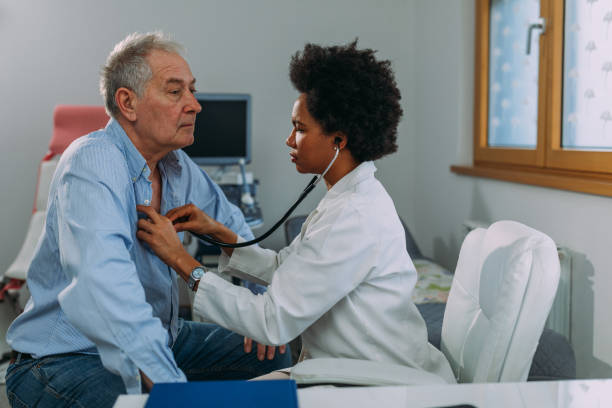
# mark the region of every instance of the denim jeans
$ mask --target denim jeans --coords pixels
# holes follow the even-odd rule
[[[104,368],[98,355],[64,354],[43,357],[39,359],[19,359],[9,366],[6,377],[6,387],[9,401],[12,407],[112,407],[119,394],[126,392],[122,379]],[[291,361],[289,348],[283,355],[277,352],[273,360],[258,361],[256,354],[256,347],[248,354],[243,351],[243,337],[216,325],[184,321],[172,349],[177,364],[190,381],[249,379],[278,369],[290,367]]]

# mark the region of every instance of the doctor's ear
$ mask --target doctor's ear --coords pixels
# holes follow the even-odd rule
[[[121,113],[128,121],[132,122],[136,120],[137,116],[135,110],[138,101],[135,92],[127,88],[121,87],[116,91],[115,96],[115,102],[119,109]]]
[[[347,137],[342,132],[338,132],[332,136],[334,136],[334,147],[336,147],[341,150],[342,149],[346,146],[347,141]]]

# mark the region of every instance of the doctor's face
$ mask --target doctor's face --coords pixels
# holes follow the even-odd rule
[[[291,149],[290,154],[291,160],[296,166],[297,171],[301,173],[306,173],[321,174],[325,169],[333,158],[335,153],[332,136],[325,134],[321,126],[310,114],[307,108],[306,95],[300,94],[293,107],[291,119],[293,126],[290,136],[287,138],[286,143]]]

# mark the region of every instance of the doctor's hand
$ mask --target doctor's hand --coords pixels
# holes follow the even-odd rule
[[[184,231],[189,231],[201,235],[207,235],[219,241],[231,243],[237,242],[238,236],[223,224],[218,222],[193,204],[186,204],[186,205],[172,209],[165,216],[174,224],[174,228],[177,232]],[[228,256],[232,256],[233,248],[221,248]]]
[[[220,228],[220,224],[196,206],[190,203],[173,209],[167,212],[166,216],[174,225],[175,232],[188,231],[198,234],[205,235],[210,235],[216,232]]]
[[[275,356],[276,346],[267,346],[257,343],[257,356],[258,360],[262,361],[266,358],[271,361]],[[252,350],[252,346],[253,340],[247,337],[244,337],[244,349],[245,353],[250,353]],[[286,345],[282,345],[278,347],[279,353],[284,354],[286,351]]]
[[[138,228],[136,235],[142,241],[148,244],[151,248],[161,260],[173,268],[178,259],[189,255],[184,248],[178,236],[172,223],[169,218],[159,214],[153,207],[138,205],[136,210],[147,215],[149,219],[140,219],[137,224]]]

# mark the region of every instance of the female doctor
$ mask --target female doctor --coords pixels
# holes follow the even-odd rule
[[[382,185],[374,176],[376,169],[372,161],[397,150],[396,129],[401,116],[400,96],[389,61],[376,61],[373,49],[356,49],[356,41],[345,46],[322,47],[310,44],[292,57],[290,68],[291,81],[300,94],[293,106],[291,121],[294,126],[286,142],[291,160],[299,173],[322,174],[337,153],[337,158],[324,176],[328,191],[303,224],[301,232],[289,246],[277,252],[255,246],[233,249],[224,248],[219,260],[219,271],[269,286],[264,295],[254,295],[247,289],[233,285],[215,274],[207,273],[195,284],[194,308],[203,318],[264,344],[283,345],[301,334],[303,347],[301,358],[340,357],[401,364],[436,374],[451,383],[455,380],[445,357],[427,341],[426,325],[410,297],[417,278],[416,270],[406,250],[404,231],[392,201]],[[163,217],[149,207],[137,207],[150,218],[139,222],[138,238],[149,244],[159,257],[187,281],[200,264],[185,251],[175,232],[187,230],[225,242],[242,242],[242,238],[191,204],[171,210]]]

